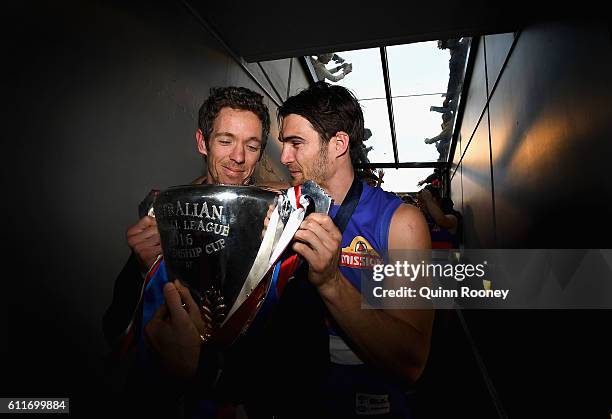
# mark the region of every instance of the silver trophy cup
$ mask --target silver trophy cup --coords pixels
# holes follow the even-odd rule
[[[199,307],[207,330],[201,337],[222,346],[230,345],[240,334],[245,332],[257,313],[269,289],[274,265],[290,242],[302,219],[311,211],[327,213],[331,204],[331,198],[314,183],[309,181],[302,185],[280,192],[252,186],[206,185],[172,187],[161,192],[155,202],[154,211],[161,239],[162,250],[170,280],[179,279],[190,291]]]

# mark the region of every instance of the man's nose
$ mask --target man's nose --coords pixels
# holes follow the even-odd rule
[[[294,154],[292,148],[287,143],[283,143],[282,145],[281,158],[281,162],[283,165],[287,165],[291,164],[294,160]]]
[[[235,144],[230,154],[230,159],[239,164],[241,164],[245,162],[245,151],[243,146],[239,144]]]

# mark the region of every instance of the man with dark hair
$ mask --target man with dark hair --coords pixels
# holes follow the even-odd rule
[[[355,168],[364,133],[363,113],[357,99],[345,87],[319,82],[285,102],[279,109],[278,117],[282,126],[280,138],[283,147],[280,161],[289,169],[292,184],[299,184],[309,179],[314,180],[328,192],[335,203],[329,215],[309,214],[296,234],[293,250],[303,258],[308,266],[307,278],[324,304],[328,323],[330,364],[325,384],[326,393],[324,404],[327,414],[337,417],[351,417],[360,414],[388,413],[393,417],[406,417],[405,387],[414,383],[423,371],[429,350],[433,313],[429,310],[413,310],[361,309],[360,283],[362,270],[373,268],[347,256],[354,253],[362,253],[395,263],[388,250],[429,249],[430,240],[426,222],[417,208],[403,204],[399,198],[379,188],[373,188],[357,178]]]
[[[207,159],[206,174],[192,182],[196,184],[249,184],[253,182],[253,173],[257,162],[263,154],[270,128],[270,119],[268,110],[261,95],[243,87],[211,88],[210,94],[199,109],[198,126],[195,135],[198,152]],[[127,242],[133,253],[115,282],[113,300],[103,319],[103,328],[107,340],[115,349],[128,334],[142,290],[145,275],[161,253],[160,239],[155,218],[146,215],[127,230]]]
[[[240,87],[211,88],[211,93],[199,109],[198,120],[198,128],[195,133],[199,153],[207,158],[207,176],[198,179],[195,183],[247,184],[252,182],[252,175],[257,161],[261,159],[266,145],[270,127],[269,113],[262,96],[248,89]],[[252,134],[248,137],[236,135],[243,130]],[[256,133],[260,130],[261,134]],[[212,153],[209,148],[213,149]]]
[[[394,195],[369,186],[355,175],[353,161],[359,161],[359,154],[350,151],[360,149],[364,133],[362,111],[355,97],[345,88],[319,82],[286,101],[279,111],[282,148],[281,162],[288,167],[293,185],[314,179],[335,199],[331,216],[313,213],[304,220],[295,236],[294,250],[304,261],[287,284],[277,306],[270,312],[259,330],[242,340],[225,359],[223,373],[214,374],[218,366],[206,367],[215,361],[201,355],[208,349],[197,338],[198,322],[181,311],[179,294],[189,303],[190,295],[167,285],[164,291],[166,300],[182,318],[174,339],[185,343],[177,346],[175,371],[182,371],[195,392],[206,397],[211,394],[209,384],[217,375],[218,384],[212,390],[235,402],[245,404],[250,417],[353,417],[364,414],[384,414],[388,417],[406,417],[406,388],[414,383],[422,372],[428,355],[433,314],[430,310],[361,309],[360,278],[363,269],[372,269],[371,265],[362,265],[342,256],[355,252],[369,255],[368,260],[384,260],[394,264],[394,258],[387,253],[389,249],[429,249],[430,241],[427,226],[419,210],[404,203]],[[263,373],[270,385],[263,387],[259,381]],[[148,336],[155,337],[155,332],[146,330]]]
[[[200,108],[196,136],[199,152],[203,155],[208,157],[208,174],[206,183],[244,184],[250,182],[255,165],[251,164],[253,157],[257,156],[256,161],[260,159],[265,148],[270,128],[270,120],[268,110],[263,101],[262,96],[248,89],[241,87],[228,87],[224,88],[213,88],[209,97]],[[236,139],[235,133],[230,128],[238,129],[237,123],[244,125],[252,124],[249,129],[261,124],[261,134],[242,139],[246,147],[231,147],[234,152],[244,151],[245,155],[243,160],[240,154],[231,155],[226,152]],[[211,145],[218,146],[219,153],[208,154],[207,148]],[[231,130],[225,132],[226,127]]]

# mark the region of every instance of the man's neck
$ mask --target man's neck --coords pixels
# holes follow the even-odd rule
[[[354,174],[352,166],[348,165],[347,166],[333,174],[329,180],[323,186],[327,193],[331,196],[334,201],[334,204],[340,205],[345,198],[352,184],[355,175]]]
[[[201,176],[191,182],[192,185],[202,185],[208,183],[206,182],[207,178],[205,174],[204,176]]]
[[[201,184],[205,185],[206,184],[218,184],[213,177],[210,174],[197,178],[193,183]],[[254,184],[253,179],[253,177],[250,177],[244,182],[240,185],[250,185]]]

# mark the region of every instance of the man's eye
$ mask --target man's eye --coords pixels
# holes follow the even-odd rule
[[[229,140],[226,140],[223,139],[219,140],[219,143],[225,145],[227,145],[231,143]]]
[[[257,152],[259,151],[259,147],[253,146],[247,146],[247,149],[252,152]]]

